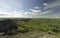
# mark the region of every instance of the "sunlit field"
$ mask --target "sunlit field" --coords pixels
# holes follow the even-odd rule
[[[60,19],[45,19],[45,18],[36,18],[36,19],[34,18],[34,19],[29,18],[27,19],[27,18],[16,18],[16,19],[2,19],[0,20],[0,31],[1,33],[0,33],[0,38],[60,38]],[[14,27],[13,25],[15,25]],[[7,30],[6,28],[8,28]],[[2,26],[2,25],[4,25]],[[9,26],[9,28],[8,27]],[[4,33],[6,33],[4,34]],[[11,25],[12,25],[12,26]],[[7,26],[7,27],[6,26]],[[18,28],[17,27],[18,27]],[[4,31],[3,30],[4,30]]]

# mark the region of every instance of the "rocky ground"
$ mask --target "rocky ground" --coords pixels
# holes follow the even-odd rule
[[[60,36],[56,35],[52,35],[45,32],[43,32],[33,31],[33,32],[21,33],[14,35],[8,36],[10,35],[4,35],[6,36],[0,35],[0,38],[60,38]]]

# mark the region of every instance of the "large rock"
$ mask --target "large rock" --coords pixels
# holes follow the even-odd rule
[[[0,32],[3,32],[7,34],[8,33],[10,33],[11,35],[12,31],[13,30],[19,29],[18,28],[17,24],[13,22],[13,21],[9,19],[4,19],[6,20],[1,20],[0,23]]]

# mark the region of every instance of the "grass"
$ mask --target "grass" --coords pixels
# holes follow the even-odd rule
[[[18,25],[18,29],[17,30],[24,32],[26,33],[19,33],[15,35],[10,36],[6,35],[8,36],[0,36],[0,38],[60,38],[60,19],[42,19],[38,18],[40,19],[10,19],[13,21]]]
[[[19,27],[18,30],[25,30],[29,31],[33,30],[42,31],[50,33],[51,31],[51,33],[55,33],[59,34],[60,32],[60,19],[16,19],[12,21],[16,22]]]

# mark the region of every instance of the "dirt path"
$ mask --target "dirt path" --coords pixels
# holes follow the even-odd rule
[[[34,31],[33,32],[23,33],[18,33],[20,34],[10,36],[6,35],[4,36],[0,35],[0,38],[60,38],[59,36],[55,35],[51,35],[47,33],[43,32],[40,32],[36,31],[38,32]]]

